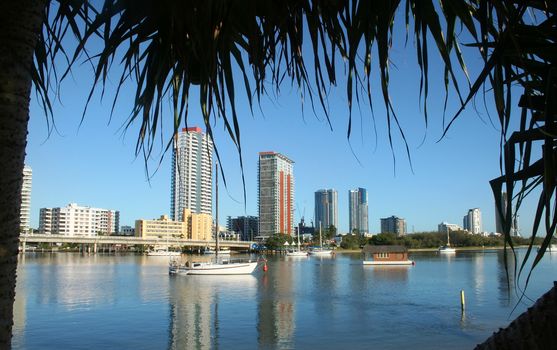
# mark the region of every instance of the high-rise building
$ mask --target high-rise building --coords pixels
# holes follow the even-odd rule
[[[349,233],[353,233],[356,229],[358,233],[362,235],[369,233],[368,208],[368,201],[367,190],[363,188],[358,188],[353,190],[349,190]]]
[[[173,152],[171,192],[171,220],[182,221],[183,209],[190,209],[192,213],[212,215],[212,166],[213,144],[211,138],[198,127],[183,128],[180,133],[175,136],[176,147]]]
[[[338,230],[338,194],[336,190],[332,189],[322,189],[315,192],[315,207],[314,211],[315,219],[315,224],[318,228],[320,224],[323,229],[333,226]]]
[[[30,225],[30,205],[31,199],[32,177],[32,168],[25,164],[23,171],[23,180],[21,192],[20,222],[20,232],[28,232]]]
[[[294,234],[294,188],[293,161],[281,154],[270,151],[270,152],[259,152],[258,175],[258,195],[259,217],[259,235],[263,237],[267,237],[277,233]]]
[[[85,236],[106,235],[119,234],[119,211],[81,206],[71,202],[67,207],[47,208],[40,208],[39,233],[44,234],[57,234],[71,236]]]
[[[469,209],[468,214],[464,216],[463,221],[464,230],[466,230],[471,233],[475,234],[479,234],[482,233],[482,223],[481,212],[479,208],[472,208],[474,209]]]
[[[402,236],[406,234],[406,223],[405,219],[394,216],[386,218],[380,218],[381,226],[381,233],[393,233],[398,236]]]
[[[507,207],[507,196],[506,192],[502,192],[499,201],[500,206],[501,204],[501,208],[502,216],[499,210],[497,205],[497,201],[495,204],[495,229],[496,233],[502,233],[504,232],[503,223],[503,218],[506,213]]]
[[[501,215],[497,207],[497,202],[495,205],[495,219],[496,233],[503,233],[504,231],[503,223],[503,219],[506,214],[508,204],[507,199],[507,195],[506,191],[501,193],[500,201],[502,213],[504,215]],[[511,223],[510,232],[512,236],[520,236],[519,231],[519,216],[516,212],[512,217]]]
[[[240,239],[243,241],[250,241],[259,235],[259,219],[255,216],[241,216],[234,218],[228,215],[227,222],[227,230],[234,233],[239,235]]]

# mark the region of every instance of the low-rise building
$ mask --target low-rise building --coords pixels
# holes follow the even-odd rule
[[[441,222],[443,223],[438,224],[438,232],[441,233],[447,233],[453,231],[462,231],[462,227],[456,224],[452,224],[445,222]]]
[[[39,234],[57,234],[71,236],[113,235],[119,233],[119,211],[114,210],[80,206],[75,203],[70,203],[67,207],[47,208],[41,208],[39,222]]]
[[[194,240],[212,240],[212,220],[211,215],[205,214],[197,214],[193,213],[188,209],[183,209],[183,221],[171,221],[167,215],[163,215],[158,219],[148,220],[142,219],[136,220],[135,231],[135,236],[144,238],[151,237],[157,237],[161,238],[168,237],[182,238]]]

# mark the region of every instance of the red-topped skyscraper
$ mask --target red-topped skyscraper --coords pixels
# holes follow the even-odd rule
[[[259,216],[259,235],[265,237],[271,236],[276,233],[294,234],[294,190],[293,161],[281,154],[274,152],[259,152],[258,177],[258,194]]]

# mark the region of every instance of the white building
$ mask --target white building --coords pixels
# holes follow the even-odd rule
[[[207,214],[212,215],[212,165],[213,143],[209,136],[202,132],[201,128],[197,127],[191,128],[184,128],[176,137],[177,146],[173,151],[173,155],[171,189],[171,209],[170,211],[172,220],[182,221],[183,209],[190,209],[193,214]]]
[[[277,233],[294,234],[294,188],[293,161],[281,154],[270,151],[270,152],[259,152],[258,177],[258,193],[259,215],[259,236],[267,237]]]
[[[23,180],[21,194],[20,222],[20,232],[28,232],[30,225],[30,205],[31,199],[32,177],[32,170],[29,166],[25,165],[23,171]]]
[[[481,212],[479,208],[472,208],[474,209],[469,209],[468,214],[464,216],[463,221],[463,223],[464,229],[471,233],[476,234],[481,234],[482,232],[482,223]]]
[[[39,233],[44,234],[56,234],[72,236],[83,236],[106,235],[118,234],[119,230],[119,211],[81,206],[71,202],[68,206],[55,208],[40,208]]]
[[[443,223],[438,224],[438,232],[441,233],[447,233],[453,231],[461,231],[462,229],[463,228],[456,224],[452,224],[445,222],[441,222]]]

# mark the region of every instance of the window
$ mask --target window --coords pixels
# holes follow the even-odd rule
[[[389,258],[389,253],[378,253],[377,256],[379,258],[384,258],[382,259]]]

